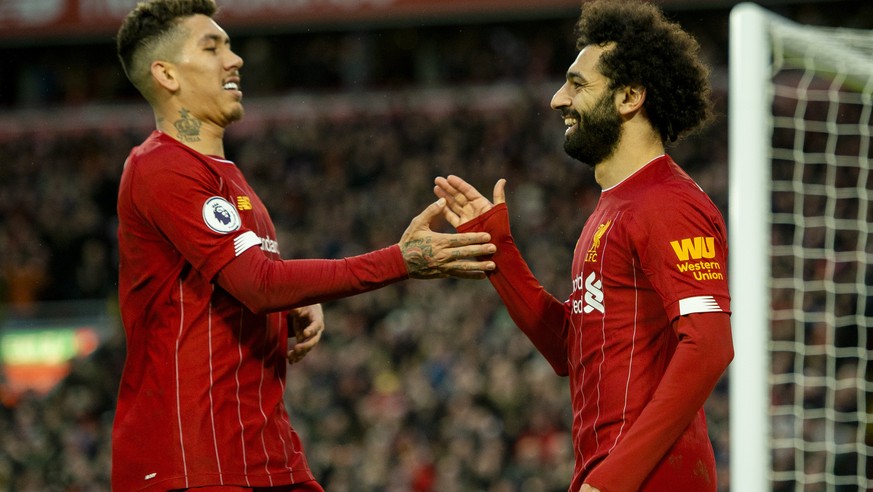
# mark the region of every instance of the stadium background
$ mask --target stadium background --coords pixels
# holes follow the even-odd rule
[[[572,31],[579,4],[574,0],[381,0],[250,2],[228,0],[219,19],[246,63],[242,73],[247,119],[229,128],[226,148],[272,211],[284,257],[342,257],[396,242],[411,217],[432,200],[433,176],[457,173],[487,191],[498,177],[509,178],[508,198],[516,239],[540,281],[560,299],[570,293],[565,276],[575,240],[600,191],[588,170],[562,154],[563,122],[547,105],[575,54]],[[116,316],[115,192],[123,158],[153,127],[150,110],[120,73],[111,39],[120,17],[134,2],[117,0],[1,0],[0,5],[0,158],[0,353],[4,366],[0,381],[0,491],[108,491],[109,439],[117,380],[124,359],[123,334]],[[325,306],[328,328],[321,345],[289,373],[287,397],[292,421],[304,438],[311,464],[328,491],[564,491],[571,475],[567,382],[556,377],[512,324],[487,282],[406,282]],[[727,21],[732,1],[660,1],[672,18],[696,35],[711,66],[719,118],[708,131],[669,150],[727,214]],[[866,1],[760,2],[775,12],[802,23],[873,28],[873,7]],[[711,434],[719,462],[721,490],[728,490],[727,386],[723,380],[707,404]]]

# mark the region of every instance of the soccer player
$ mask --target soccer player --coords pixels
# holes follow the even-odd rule
[[[691,491],[716,491],[718,478],[702,406],[733,357],[729,310],[726,233],[723,218],[711,200],[665,152],[666,144],[701,127],[712,114],[707,70],[698,58],[698,43],[650,3],[601,0],[585,4],[576,27],[578,55],[567,71],[565,83],[555,94],[550,105],[561,114],[566,125],[565,150],[572,157],[590,165],[602,193],[576,244],[571,270],[572,294],[564,303],[557,300],[540,286],[513,243],[505,200],[505,180],[498,180],[493,192],[493,203],[457,175],[436,179],[435,194],[448,200],[445,217],[461,231],[488,231],[498,248],[493,258],[498,268],[487,274],[513,318],[559,375],[569,375],[573,416],[573,443],[576,463],[570,492]]]
[[[243,116],[241,58],[232,51],[227,33],[211,18],[217,9],[213,0],[155,0],[140,3],[125,19],[117,35],[118,55],[127,76],[153,108],[157,129],[129,154],[122,173],[118,201],[120,263],[119,296],[126,338],[127,358],[121,379],[112,437],[112,490],[196,490],[200,492],[282,491],[322,491],[307,465],[300,439],[292,427],[282,400],[287,363],[299,361],[320,339],[325,325],[320,302],[372,290],[407,278],[482,277],[494,262],[474,260],[495,250],[487,233],[439,234],[429,230],[429,220],[440,215],[445,200],[438,200],[413,219],[398,244],[363,255],[339,260],[281,260],[275,230],[266,209],[235,164],[224,157],[223,138],[226,127]]]

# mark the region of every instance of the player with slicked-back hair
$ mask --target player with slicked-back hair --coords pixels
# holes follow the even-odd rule
[[[181,42],[185,32],[179,25],[181,19],[197,14],[213,17],[218,10],[214,0],[170,0],[162,2],[141,2],[126,17],[116,36],[116,47],[119,60],[126,75],[136,88],[148,99],[149,87],[149,66],[152,59],[172,57],[176,51],[176,45]]]
[[[436,179],[435,194],[448,200],[447,219],[461,231],[488,231],[499,248],[493,257],[498,269],[487,274],[515,322],[559,374],[569,376],[573,415],[573,441],[576,463],[569,492],[713,492],[718,488],[714,454],[707,430],[703,405],[733,357],[728,286],[726,227],[719,211],[702,189],[665,153],[667,144],[702,127],[712,115],[707,67],[698,59],[698,43],[653,5],[637,0],[597,0],[584,3],[577,27],[579,53],[551,102],[566,124],[564,150],[572,157],[591,166],[602,193],[594,211],[587,219],[576,246],[570,276],[573,291],[567,301],[558,301],[538,283],[515,245],[510,232],[503,179],[494,186],[493,203],[457,175]]]
[[[231,48],[229,36],[212,18],[217,9],[213,0],[152,0],[139,4],[124,20],[117,37],[117,54],[129,78],[153,108],[157,129],[129,153],[122,173],[118,197],[119,301],[127,348],[112,432],[112,490],[123,492],[138,490],[216,492],[323,492],[309,468],[300,438],[291,425],[284,401],[287,366],[300,360],[320,341],[325,325],[321,302],[366,292],[409,278],[482,278],[494,262],[475,259],[494,252],[488,233],[444,234],[433,232],[428,225],[446,205],[442,199],[431,204],[411,222],[397,244],[362,255],[341,259],[282,260],[276,232],[268,211],[235,163],[225,158],[223,139],[226,127],[243,117],[242,60]]]

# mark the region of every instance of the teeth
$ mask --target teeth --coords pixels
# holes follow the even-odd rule
[[[577,124],[577,120],[575,118],[569,117],[565,117],[564,120],[564,124],[569,127],[574,125]]]
[[[222,87],[226,90],[239,90],[239,85],[236,83],[232,82],[228,82]]]

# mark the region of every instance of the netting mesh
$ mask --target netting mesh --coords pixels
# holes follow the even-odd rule
[[[770,353],[772,485],[775,491],[848,491],[873,490],[873,337],[869,332],[873,324],[873,253],[873,201],[873,176],[870,169],[873,158],[873,32],[773,24],[772,111],[772,135],[771,291],[772,295]]]

